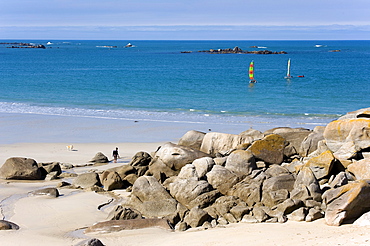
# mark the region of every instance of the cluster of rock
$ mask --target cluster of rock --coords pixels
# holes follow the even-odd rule
[[[249,51],[243,50],[237,46],[232,49],[233,48],[221,49],[214,49],[198,51],[198,52],[202,52],[214,54],[287,54],[287,52],[283,51],[278,51],[280,52],[275,51],[263,50],[253,51]],[[183,51],[180,53],[192,53],[192,51]]]
[[[14,42],[10,43],[0,43],[1,44],[12,44],[12,46],[8,46],[7,48],[38,48],[45,49],[46,47],[44,45],[40,44],[36,45],[38,44],[25,43],[21,42],[20,43]]]
[[[209,228],[230,223],[244,222],[257,223],[262,222],[311,221],[324,217],[328,225],[339,225],[346,221],[357,219],[370,210],[370,121],[370,107],[349,113],[325,126],[319,126],[314,129],[280,127],[263,132],[251,129],[237,135],[224,133],[189,131],[179,140],[178,144],[167,143],[157,149],[154,153],[138,152],[129,163],[100,173],[92,172],[82,174],[75,178],[73,184],[63,183],[69,187],[92,189],[96,191],[106,191],[125,188],[131,192],[129,199],[116,206],[108,216],[109,221],[96,224],[86,231],[113,231],[119,228],[142,228],[149,225],[185,230],[189,228],[200,227]],[[38,165],[29,159],[16,158],[20,165],[28,165],[38,169],[44,169],[49,174],[59,168]],[[0,176],[10,178],[19,178],[19,173],[15,173],[11,176],[5,171],[9,161],[15,170],[14,158],[10,158],[0,169]],[[97,161],[108,161],[101,152]]]

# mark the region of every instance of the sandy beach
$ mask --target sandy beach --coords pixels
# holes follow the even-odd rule
[[[48,181],[22,181],[0,180],[0,206],[2,219],[16,223],[21,229],[12,231],[0,230],[0,245],[4,246],[43,245],[63,246],[68,245],[77,245],[91,238],[98,238],[105,246],[134,245],[245,245],[365,245],[370,244],[369,227],[359,227],[348,224],[337,227],[327,226],[323,218],[313,222],[297,222],[289,221],[283,224],[273,223],[250,224],[246,223],[231,224],[206,230],[197,228],[188,230],[184,232],[173,232],[158,228],[152,228],[133,230],[128,230],[106,234],[84,234],[83,229],[97,222],[106,220],[108,214],[114,208],[114,203],[98,209],[99,205],[106,203],[112,198],[112,194],[123,199],[129,194],[124,190],[114,190],[111,194],[71,189],[59,189],[61,196],[57,198],[50,198],[43,196],[33,196],[29,192],[46,187],[54,187],[64,179]],[[3,122],[1,129],[4,140],[0,142],[0,166],[10,157],[27,157],[32,158],[39,162],[51,162],[55,161],[77,165],[87,164],[97,152],[101,152],[110,158],[113,149],[118,146],[121,158],[117,163],[110,163],[106,165],[77,167],[67,171],[81,173],[91,170],[101,171],[116,166],[128,163],[133,155],[139,151],[154,152],[168,137],[168,141],[175,141],[185,133],[185,128],[174,126],[172,131],[161,125],[152,125],[152,129],[156,129],[153,137],[143,138],[148,128],[137,128],[134,132],[127,129],[121,131],[123,141],[109,141],[109,137],[103,137],[114,125],[105,124],[90,140],[88,134],[93,134],[99,126],[83,121],[73,129],[74,133],[68,142],[64,138],[71,129],[64,127],[72,125],[76,122],[68,122],[48,128],[50,122],[43,121],[40,117],[41,125],[33,124],[33,120],[28,122],[29,130],[21,128],[27,123],[5,127]],[[50,135],[49,141],[43,141],[45,136],[41,133],[41,138],[36,137],[47,128],[49,132],[56,132],[58,136]],[[138,142],[124,140],[135,138],[136,131],[141,132]],[[75,145],[73,151],[67,150],[66,146],[71,144]],[[19,141],[23,133],[27,134],[27,139]],[[192,125],[188,125],[188,130],[192,130]],[[86,128],[78,130],[82,125]],[[100,137],[101,141],[93,141]],[[11,144],[12,135],[15,136]]]

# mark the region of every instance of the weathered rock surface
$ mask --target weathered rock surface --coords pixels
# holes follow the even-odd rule
[[[211,157],[205,157],[201,158],[194,160],[192,164],[193,164],[197,173],[198,178],[201,179],[206,179],[206,174],[210,171],[211,171],[214,165],[216,165],[214,161]]]
[[[142,176],[137,179],[132,188],[132,193],[127,205],[138,210],[144,216],[148,218],[155,217],[164,217],[170,215],[175,214],[177,210],[177,201],[173,198],[171,196],[155,178],[150,176]]]
[[[177,171],[181,170],[182,167],[193,162],[196,159],[209,156],[205,153],[188,147],[182,146],[177,145],[172,143],[165,143],[155,154],[155,156],[153,161],[156,159],[158,159],[164,164],[171,169]]]
[[[188,225],[193,228],[200,226],[206,221],[210,220],[210,217],[207,212],[202,209],[198,208],[199,207],[195,207],[191,209],[184,219],[184,222]]]
[[[124,187],[124,183],[120,176],[117,172],[105,171],[104,171],[100,179],[103,186],[105,190],[110,191],[116,189],[120,189]]]
[[[189,147],[193,149],[200,150],[201,145],[203,141],[204,137],[206,133],[198,131],[192,130],[186,133],[179,139],[178,144],[179,145]]]
[[[102,152],[98,152],[90,161],[90,162],[97,163],[107,163],[109,162],[108,157],[103,154]]]
[[[287,144],[284,151],[285,156],[289,157],[299,153],[303,140],[309,135],[310,135],[312,131],[308,129],[302,128],[301,128],[300,128],[278,127],[280,128],[275,128],[269,131],[266,131],[265,134],[277,134],[283,137],[287,142]]]
[[[48,173],[56,172],[56,176],[60,175],[62,172],[61,167],[59,162],[54,162],[50,163],[38,163],[38,166],[43,168],[46,172],[46,173],[50,174]]]
[[[0,230],[18,230],[19,228],[20,227],[16,224],[12,222],[4,220],[0,220]]]
[[[358,152],[362,150],[370,147],[370,108],[367,108],[352,112],[342,117],[337,120],[330,122],[326,127],[324,132],[324,136],[326,143],[330,150],[334,152],[334,156],[339,159],[348,159],[354,156]]]
[[[328,176],[333,167],[335,159],[335,158],[331,151],[326,151],[316,157],[314,157],[308,160],[308,162],[303,166],[309,167],[313,172],[316,178],[319,180]]]
[[[237,148],[238,145],[245,144],[250,144],[254,141],[254,137],[253,135],[249,135],[246,133],[238,134],[240,135],[222,133],[212,132],[205,134],[200,150],[203,152],[211,155],[214,156],[219,153],[223,155]]]
[[[312,132],[304,139],[303,140],[299,149],[299,152],[300,156],[305,157],[312,153],[312,152],[316,151],[318,147],[318,143],[323,140],[324,140],[324,136],[323,135],[325,128],[324,126],[316,126]]]
[[[87,188],[97,185],[95,186],[99,186],[101,185],[100,181],[99,176],[97,173],[93,172],[89,173],[84,173],[77,176],[74,180],[72,184],[77,187],[86,188]]]
[[[267,135],[264,139],[258,140],[252,143],[252,145],[248,148],[255,157],[269,164],[280,164],[283,162],[284,158],[284,150],[287,145],[287,143],[283,137],[277,134],[269,134],[271,135]]]
[[[108,215],[107,219],[110,220],[121,220],[138,219],[142,219],[142,216],[140,212],[134,209],[130,208],[123,207],[122,205],[117,205]]]
[[[345,220],[358,218],[360,216],[364,213],[370,211],[370,203],[368,202],[370,199],[370,185],[364,180],[358,180],[351,183],[337,188],[326,191],[323,195],[324,202],[326,206],[325,219],[328,225],[338,226]]]
[[[357,179],[370,179],[370,158],[366,158],[368,159],[364,159],[357,161],[355,161],[347,167],[347,170],[353,174],[356,178]]]
[[[59,193],[58,189],[54,188],[45,188],[41,189],[31,192],[32,195],[44,195],[50,197],[55,197],[53,198],[59,197]]]
[[[87,228],[84,233],[106,233],[115,232],[123,230],[129,230],[146,228],[155,227],[173,231],[173,229],[169,223],[166,219],[160,219],[152,218],[150,219],[142,219],[120,220],[113,220],[102,222],[97,223]]]
[[[215,165],[210,172],[207,173],[207,179],[210,184],[221,193],[225,195],[226,194],[227,194],[231,187],[238,183],[241,179],[240,177],[223,166]]]
[[[170,185],[170,194],[178,201],[189,209],[193,208],[190,205],[192,201],[201,195],[210,191],[213,190],[212,186],[207,182],[203,180],[199,181],[197,181],[199,180],[194,178],[191,178],[187,179],[179,179],[175,182],[171,184]]]
[[[257,168],[255,159],[251,152],[250,151],[240,150],[236,150],[229,155],[226,161],[226,163],[225,168],[229,169],[231,171],[240,176],[246,176],[250,174],[253,170]]]
[[[43,174],[41,169],[38,165],[35,160],[28,158],[17,157],[13,157],[8,159],[7,159],[0,169],[0,177],[6,179],[29,180],[40,180],[44,178],[42,174]]]

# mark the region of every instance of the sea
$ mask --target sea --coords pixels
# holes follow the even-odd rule
[[[0,40],[0,113],[52,115],[62,116],[176,123],[205,123],[253,126],[267,122],[273,125],[289,126],[293,125],[311,129],[317,125],[324,125],[348,112],[363,108],[370,107],[370,41],[328,41],[324,40],[296,41],[265,41],[261,40],[207,41],[95,40]],[[288,54],[215,54],[197,51],[227,49],[237,47],[245,51],[284,51]],[[13,42],[26,42],[35,45],[43,44],[46,49],[32,48],[9,48]],[[248,74],[249,63],[253,60],[257,83],[250,84]],[[285,79],[288,59],[291,59],[291,79]],[[130,42],[133,47],[125,47]]]

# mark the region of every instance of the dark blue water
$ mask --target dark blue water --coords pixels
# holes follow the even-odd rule
[[[328,122],[347,112],[370,106],[370,41],[130,41],[136,47],[124,48],[128,41],[55,41],[49,40],[37,41],[28,41],[45,45],[47,49],[9,49],[6,44],[0,45],[0,67],[1,75],[0,112],[21,113],[35,113],[51,115],[67,115],[114,118],[145,119],[163,121],[190,121],[195,122],[218,121],[224,124],[252,121],[256,119],[277,119],[288,122],[294,117],[306,122]],[[256,54],[212,54],[195,52],[201,50],[234,48],[236,45],[244,50],[258,50],[285,51],[289,54],[260,55]],[[252,59],[255,63],[255,77],[258,82],[251,87],[248,77],[248,65]],[[304,75],[303,78],[294,77],[289,80],[285,80],[287,61],[291,57],[291,72],[293,76]],[[1,42],[16,42],[16,40],[2,40]],[[254,45],[267,48],[249,48]],[[181,51],[195,51],[191,53],[181,53]],[[110,45],[118,48],[100,47]],[[47,45],[47,41],[53,44]]]

